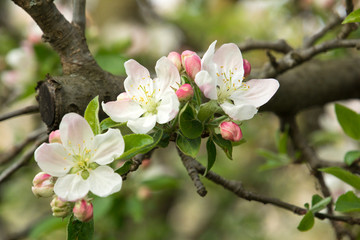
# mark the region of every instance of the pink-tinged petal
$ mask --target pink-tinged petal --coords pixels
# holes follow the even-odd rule
[[[240,50],[236,44],[232,43],[227,43],[229,44],[224,44],[216,51],[214,55],[213,60],[216,64],[218,67],[218,71],[220,71],[224,72],[229,75],[230,70],[235,74],[237,78],[242,78],[244,74],[243,63],[243,59]]]
[[[253,118],[253,117],[257,112],[257,108],[253,105],[234,105],[228,102],[224,102],[226,103],[220,104],[220,106],[224,111],[227,115],[229,115],[232,119],[241,121],[243,120],[247,120]]]
[[[157,110],[156,121],[161,124],[167,123],[168,122],[175,118],[179,110],[179,106],[180,104],[177,95],[173,92],[168,92],[162,99],[160,104],[157,108]]]
[[[170,90],[170,86],[177,89],[180,84],[180,77],[179,72],[175,65],[166,57],[163,57],[158,60],[156,64],[155,69],[157,75],[157,79],[154,79],[154,88],[156,92],[156,95],[162,95],[165,91]]]
[[[78,114],[74,113],[68,113],[63,117],[59,127],[60,135],[61,140],[64,146],[68,149],[78,150],[82,151],[86,145],[90,143],[94,135],[91,128],[87,122],[83,117]]]
[[[134,120],[130,120],[127,122],[127,126],[135,133],[141,134],[145,134],[147,133],[155,127],[157,117],[155,116],[157,115],[150,115],[148,116],[139,118]]]
[[[139,117],[145,112],[144,109],[142,109],[140,105],[134,101],[130,100],[120,100],[116,101],[111,101],[106,103],[102,102],[102,107],[104,111],[113,121],[118,122],[126,122],[126,121],[135,119]]]
[[[125,70],[127,75],[133,80],[135,84],[139,85],[139,83],[142,83],[144,79],[146,79],[150,78],[150,74],[148,70],[143,66],[136,61],[132,59],[130,59],[124,63]]]
[[[90,190],[90,186],[89,181],[83,179],[80,174],[70,174],[63,177],[58,178],[55,184],[54,189],[55,194],[62,199],[68,201],[75,201],[79,199],[84,198]]]
[[[234,99],[235,104],[241,104],[254,105],[255,107],[259,107],[261,106],[270,100],[273,95],[275,94],[279,87],[279,82],[275,79],[254,79],[249,81],[248,80],[245,84],[249,87],[247,90],[239,90],[233,93],[231,97],[230,97],[233,101]]]
[[[96,149],[94,156],[92,158],[95,162],[101,165],[109,164],[110,163],[124,152],[124,146],[125,146],[123,138],[121,133],[119,129],[110,129],[104,134],[96,135],[94,139],[93,148],[94,151]]]
[[[153,91],[153,82],[151,78],[148,70],[140,64],[134,60],[130,59],[132,60],[129,60],[124,64],[126,72],[128,76],[124,81],[124,87],[126,91],[129,95],[129,98],[134,98],[133,100],[139,101],[140,97],[141,97],[145,99],[146,97],[144,90],[150,93],[154,92]]]
[[[45,172],[53,176],[58,177],[64,176],[68,172],[72,166],[71,156],[68,156],[68,153],[65,148],[61,144],[57,143],[52,143],[50,144],[44,143],[36,149],[34,156],[35,156],[35,160],[41,169]]]
[[[96,195],[101,197],[105,197],[110,195],[113,193],[118,192],[121,188],[122,184],[122,180],[121,176],[113,171],[113,169],[107,166],[99,166],[99,167],[92,171],[90,171],[90,175],[88,179],[88,180],[90,184],[90,191]]]
[[[201,71],[196,75],[195,80],[195,82],[203,93],[205,97],[210,98],[208,99],[216,100],[217,98],[217,94],[216,79],[212,77],[211,76],[207,71]]]
[[[214,55],[215,51],[215,46],[217,41],[215,40],[216,41],[212,42],[208,49],[203,56],[202,61],[201,59],[201,64],[202,70],[209,71],[211,75],[212,74],[215,74],[215,66],[213,60]]]

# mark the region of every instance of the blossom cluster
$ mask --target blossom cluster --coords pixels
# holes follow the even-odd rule
[[[174,132],[189,139],[200,139],[204,130],[210,136],[211,144],[218,143],[218,136],[224,140],[236,142],[242,140],[242,132],[237,122],[250,119],[257,113],[259,107],[266,103],[277,91],[279,84],[276,79],[256,79],[245,81],[245,77],[249,76],[251,69],[250,63],[244,59],[238,47],[234,43],[224,44],[215,52],[216,41],[213,41],[201,59],[195,52],[187,50],[181,53],[172,52],[158,60],[155,67],[156,77],[152,78],[146,68],[133,59],[129,60],[124,64],[127,76],[124,82],[125,92],[119,94],[116,101],[102,102],[102,109],[110,117],[111,121],[118,123],[125,123],[128,128],[136,134],[150,134],[159,129],[166,131],[170,134]],[[63,118],[57,131],[51,133],[49,137],[49,143],[42,144],[35,152],[35,159],[43,172],[34,177],[33,186],[33,191],[36,196],[45,197],[53,196],[52,207],[54,216],[65,217],[72,211],[76,217],[82,221],[88,221],[92,216],[92,207],[89,193],[102,197],[108,196],[120,190],[122,185],[122,177],[109,165],[124,153],[125,145],[124,139],[119,129],[110,128],[104,133],[94,132],[86,119],[75,113],[68,113]],[[215,134],[215,128],[219,129],[220,134]],[[188,132],[187,128],[194,129]]]

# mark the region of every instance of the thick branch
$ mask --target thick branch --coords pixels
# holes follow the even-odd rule
[[[271,50],[285,54],[293,50],[293,49],[286,41],[282,39],[275,41],[272,42],[268,41],[255,40],[249,39],[251,40],[248,40],[243,43],[238,44],[238,46],[242,52],[246,52],[246,51],[262,49]]]
[[[39,107],[34,105],[35,106],[28,106],[21,109],[16,110],[12,112],[4,114],[0,116],[0,121],[3,121],[7,119],[23,115],[32,113],[36,113],[39,112]]]
[[[86,0],[73,0],[73,16],[72,23],[79,27],[83,33],[85,33],[86,21],[85,11],[86,9]]]

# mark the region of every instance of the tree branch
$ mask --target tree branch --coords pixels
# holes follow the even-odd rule
[[[263,49],[267,50],[271,50],[285,54],[293,50],[293,49],[286,41],[282,39],[274,41],[270,41],[254,40],[250,39],[248,40],[247,40],[243,43],[238,44],[238,46],[242,52],[246,52],[246,51]]]
[[[28,106],[21,109],[16,110],[12,112],[6,113],[0,116],[0,121],[3,121],[8,119],[11,118],[27,114],[36,113],[40,112],[39,111],[39,106],[34,105],[32,106]]]
[[[74,25],[79,27],[83,33],[84,34],[85,34],[86,22],[86,14],[85,16],[86,8],[86,0],[73,0],[73,15],[72,22]]]

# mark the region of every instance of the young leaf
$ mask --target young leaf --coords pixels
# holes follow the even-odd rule
[[[203,130],[203,126],[201,122],[195,118],[195,115],[193,110],[189,104],[187,103],[182,109],[179,114],[179,126],[184,136],[191,139],[197,138],[201,136]]]
[[[109,128],[116,128],[126,125],[126,122],[122,123],[114,122],[110,117],[108,118],[107,118],[102,121],[101,121],[100,125],[101,131],[104,131],[108,129]]]
[[[313,206],[319,202],[323,200],[323,199],[320,195],[316,194],[312,196],[312,200],[311,205]]]
[[[218,101],[212,100],[208,102],[201,105],[198,114],[198,119],[202,122],[204,122],[214,115],[220,108],[217,102]]]
[[[308,211],[304,216],[299,224],[297,228],[298,230],[304,232],[310,230],[314,225],[314,216],[312,212],[310,211]]]
[[[163,130],[161,129],[159,129],[159,130],[152,134],[151,135],[152,139],[153,137],[153,143],[147,146],[142,150],[138,153],[146,153],[148,152],[158,145],[158,144],[162,138],[163,134]]]
[[[359,159],[360,159],[360,151],[358,151],[354,150],[356,151],[351,151],[347,152],[344,159],[345,163],[349,166],[355,161]]]
[[[209,137],[207,142],[206,145],[208,159],[206,171],[205,170],[204,177],[207,173],[212,167],[215,162],[216,158],[216,148],[214,143],[212,139],[212,138]]]
[[[342,23],[343,24],[349,23],[360,22],[360,9],[358,9],[352,12],[346,17]]]
[[[213,139],[216,144],[221,148],[222,148],[225,153],[226,154],[228,158],[232,160],[232,146],[233,148],[231,141],[223,139],[221,135],[219,134],[213,134]]]
[[[71,216],[68,223],[67,230],[67,240],[91,240],[93,237],[94,229],[94,225],[93,218],[91,221],[87,222],[82,222],[78,220],[73,216]]]
[[[98,116],[99,110],[99,105],[98,96],[97,96],[92,100],[90,101],[85,111],[84,116],[84,117],[89,124],[91,128],[93,131],[94,135],[100,134],[101,133],[99,120]]]
[[[310,210],[311,211],[314,213],[315,213],[325,208],[331,201],[331,197],[328,197],[317,202],[315,201],[319,200],[317,199],[314,201],[314,196],[313,198],[313,202],[315,202],[317,203],[315,204],[313,204]]]
[[[348,191],[347,193],[341,195],[337,200],[335,206],[335,210],[341,212],[349,212],[360,211],[360,198],[357,197],[352,191]]]
[[[320,171],[325,172],[331,174],[345,182],[350,185],[359,190],[360,190],[360,177],[349,172],[341,168],[337,167],[331,167],[327,168],[319,169]]]
[[[345,133],[352,138],[359,140],[360,138],[360,115],[348,108],[339,104],[335,104],[335,110],[338,121],[340,124]]]
[[[137,154],[142,152],[154,142],[153,138],[151,136],[144,134],[131,134],[123,136],[125,143],[125,148],[124,153],[117,159],[129,159],[133,157]]]
[[[185,137],[180,134],[179,133],[176,140],[176,144],[179,149],[185,154],[194,158],[195,158],[200,148],[201,140],[201,138],[191,139]]]

